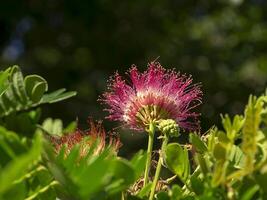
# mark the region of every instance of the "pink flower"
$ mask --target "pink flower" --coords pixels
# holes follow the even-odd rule
[[[82,157],[86,156],[89,151],[94,143],[98,141],[98,145],[94,150],[94,154],[97,155],[101,153],[107,147],[107,143],[108,141],[108,146],[112,148],[117,152],[121,144],[119,139],[115,137],[107,137],[104,129],[101,122],[95,123],[93,121],[90,117],[88,122],[90,126],[90,129],[85,131],[78,129],[74,132],[68,134],[61,137],[51,136],[50,139],[55,149],[55,153],[59,153],[63,146],[66,146],[65,153],[67,155],[68,155],[74,146],[78,144],[80,145],[80,156]]]
[[[122,122],[131,129],[138,130],[145,130],[151,122],[157,123],[161,119],[172,119],[176,121],[180,128],[190,130],[195,130],[199,128],[198,113],[192,112],[192,109],[201,104],[202,91],[200,89],[200,84],[192,84],[192,80],[191,76],[182,75],[172,70],[166,70],[157,62],[152,62],[148,64],[148,69],[143,73],[139,72],[136,66],[132,66],[129,72],[130,82],[126,82],[117,72],[111,79],[107,91],[100,100],[109,107],[105,110],[109,112],[108,119]]]

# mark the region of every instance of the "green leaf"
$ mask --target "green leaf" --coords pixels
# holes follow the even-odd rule
[[[107,183],[110,178],[109,166],[111,163],[103,158],[101,157],[97,157],[94,161],[83,170],[79,172],[80,171],[76,171],[77,170],[79,170],[79,167],[75,170],[76,172],[72,175],[72,179],[76,182],[79,188],[79,194],[85,199],[90,197],[95,193],[99,191],[104,189],[105,183]]]
[[[243,128],[242,146],[242,150],[246,156],[245,159],[245,167],[244,169],[246,173],[251,173],[254,169],[254,161],[257,151],[257,139],[258,131],[261,121],[261,113],[263,109],[263,105],[262,98],[257,99],[256,97],[250,96],[248,104],[246,107],[245,112],[245,120]]]
[[[72,92],[65,92],[65,89],[61,89],[49,94],[45,94],[48,88],[48,85],[45,79],[37,75],[29,75],[24,80],[20,69],[18,66],[14,66],[3,72],[0,72],[0,84],[4,84],[0,86],[0,117],[8,116],[9,115],[20,111],[24,111],[29,109],[40,105],[46,103],[53,103],[61,101],[76,95],[76,92],[70,91]]]
[[[61,136],[63,132],[63,124],[61,120],[59,119],[55,119],[53,120],[52,118],[48,118],[46,119],[45,119],[42,125],[42,128],[48,133],[52,135],[56,135]]]
[[[38,123],[40,116],[41,112],[40,109],[36,109],[28,112],[14,113],[11,114],[5,117],[3,122],[2,124],[8,129],[14,131],[19,134],[22,134],[26,136],[32,137],[32,136],[35,132],[37,123]]]
[[[203,154],[196,153],[195,156],[195,160],[198,164],[203,174],[205,175],[210,171],[209,166],[209,161],[206,156],[201,155]]]
[[[144,197],[149,195],[152,185],[152,182],[149,183],[138,192],[137,196],[141,198],[145,198]]]
[[[3,200],[25,200],[25,198],[27,194],[27,189],[28,189],[24,183],[19,183],[15,185],[12,185],[3,195],[3,197],[2,195]],[[0,195],[0,200],[1,198],[1,193]]]
[[[240,169],[244,167],[245,161],[245,156],[241,149],[238,147],[239,146],[233,145],[230,151],[230,155],[228,157],[229,161],[231,162],[234,167]]]
[[[62,89],[59,89],[53,92],[49,93],[49,95],[44,95],[43,99],[42,100],[43,102],[47,102],[46,103],[51,101],[58,96],[64,93],[66,90],[65,88],[60,88]]]
[[[23,76],[21,71],[19,67],[17,66],[13,66],[12,70],[12,79],[13,85],[12,83],[13,91],[18,97],[19,102],[20,101],[22,105],[25,105],[27,101],[27,97],[26,92],[24,85]]]
[[[131,196],[127,196],[127,200],[143,200],[145,199],[139,198],[140,197],[129,195]]]
[[[31,96],[31,99],[34,103],[39,102],[42,98],[44,93],[46,92],[47,88],[47,83],[45,82],[41,82],[39,83],[38,83],[33,87],[32,92],[30,98]]]
[[[206,145],[200,138],[197,134],[191,133],[190,134],[190,143],[193,144],[193,145],[195,148],[197,152],[202,153],[207,152],[207,150],[208,150]]]
[[[259,186],[257,185],[255,185],[251,187],[246,191],[245,191],[244,195],[243,193],[240,200],[251,200],[255,199],[254,197],[255,193],[259,190]]]
[[[115,182],[120,184],[114,184],[114,182],[109,185],[107,189],[108,192],[112,194],[120,191],[123,189],[127,188],[129,185],[135,181],[135,173],[133,168],[128,161],[127,161],[123,159],[115,159],[111,164],[111,172],[116,180],[117,181]]]
[[[212,183],[213,187],[216,187],[222,183],[224,183],[226,178],[226,174],[228,163],[224,160],[221,160],[217,161],[215,165],[213,174],[212,179]]]
[[[225,160],[226,158],[226,153],[227,151],[225,146],[221,143],[217,143],[214,147],[214,149],[213,153],[214,157],[218,160]]]
[[[42,101],[41,99],[41,103],[55,103],[72,97],[76,95],[78,93],[73,91],[72,91],[64,93],[62,93],[62,91],[64,92],[65,90],[66,89],[61,89],[59,90],[58,90],[52,93],[48,94],[46,94],[44,95]]]
[[[180,186],[175,184],[175,185],[172,186],[171,193],[171,200],[177,200],[181,198],[183,194],[183,192]]]
[[[45,200],[52,200],[56,199],[56,194],[54,188],[50,186],[51,187],[47,187],[52,184],[50,183],[53,182],[53,178],[48,170],[42,166],[43,167],[39,167],[39,168],[43,169],[38,171],[30,178],[29,183],[30,181],[31,191],[32,191],[29,196],[32,197],[34,196],[32,195],[37,195],[36,198],[36,199]]]
[[[231,120],[228,114],[227,114],[224,116],[221,115],[222,120],[222,124],[226,132],[228,138],[233,141],[236,137],[238,132],[240,131],[243,126],[244,122],[244,117],[240,115],[235,115],[233,122]]]
[[[167,145],[167,146],[164,153],[167,166],[172,171],[177,175],[184,181],[188,178],[190,171],[189,161],[188,156],[188,152],[186,148],[183,149],[179,144],[175,143],[171,143]]]
[[[4,102],[4,98],[5,99],[8,99],[6,100],[5,101],[8,101],[10,105],[10,107],[12,107],[16,109],[20,109],[18,108],[21,107],[21,104],[17,102],[16,98],[13,92],[13,90],[9,89],[8,88],[4,94],[3,92],[2,98]]]
[[[18,157],[9,163],[5,168],[1,170],[0,175],[0,186],[1,184],[0,191],[0,196],[11,187],[13,182],[18,178],[20,177],[23,172],[27,169],[32,162],[38,159],[41,153],[42,149],[42,135],[40,134],[36,134],[33,144],[33,145],[29,151],[29,152]]]
[[[4,166],[12,160],[17,158],[19,155],[23,154],[26,150],[26,148],[22,143],[20,139],[17,134],[11,131],[6,130],[5,128],[0,126],[0,166],[4,167]]]
[[[77,122],[76,121],[72,121],[74,122],[69,123],[66,128],[64,128],[62,132],[65,134],[68,133],[74,132],[76,130],[77,126]]]
[[[12,108],[12,101],[10,101],[10,99],[4,94],[6,93],[3,93],[0,100],[0,105],[2,108],[5,114],[9,114],[11,112]]]
[[[198,178],[199,177],[193,176],[191,178],[190,177],[191,187],[195,193],[195,194],[200,195],[204,192],[204,188],[203,181]]]
[[[262,192],[263,196],[266,196],[267,194],[267,186],[266,182],[267,178],[267,173],[258,173],[260,174],[255,174],[255,179],[258,185],[259,185]]]
[[[34,91],[34,87],[35,89],[36,85],[41,84],[43,88],[44,91],[47,91],[48,90],[48,86],[46,80],[40,76],[36,75],[29,75],[25,77],[24,81],[25,87],[27,94],[30,98],[32,100],[35,102],[36,102],[33,96],[35,92]],[[39,93],[41,93],[40,91]]]
[[[9,68],[4,71],[0,71],[0,97],[4,91],[8,88],[8,79],[10,72],[11,68]]]
[[[231,141],[231,139],[230,141],[226,134],[222,131],[218,131],[217,133],[217,137],[219,141],[221,144],[226,146],[227,145],[232,142]]]
[[[148,154],[144,154],[144,153],[142,150],[140,151],[134,155],[134,157],[130,160],[131,164],[134,169],[135,173],[135,179],[138,179],[142,174],[145,168],[146,160],[146,155]]]
[[[160,192],[157,194],[156,195],[157,198],[155,199],[160,200],[170,200],[169,195],[168,197],[168,193],[164,192]]]

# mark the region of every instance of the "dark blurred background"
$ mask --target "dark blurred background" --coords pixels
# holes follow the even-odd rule
[[[192,74],[195,82],[202,82],[204,91],[203,104],[200,109],[203,133],[213,124],[219,124],[220,118],[220,113],[229,113],[233,115],[242,112],[250,92],[257,95],[265,91],[267,76],[267,1],[261,0],[164,0],[111,1],[105,0],[14,0],[0,2],[0,67],[4,68],[13,64],[17,64],[21,66],[25,74],[34,73],[41,75],[48,80],[50,91],[62,87],[79,92],[77,97],[54,105],[45,106],[43,117],[62,118],[66,124],[78,117],[81,124],[84,125],[88,116],[92,116],[96,119],[101,119],[104,115],[102,108],[97,101],[98,96],[106,89],[106,80],[117,70],[122,73],[133,64],[137,64],[141,70],[145,69],[148,62],[160,56],[159,60],[164,67],[169,68],[174,67],[184,73]],[[143,144],[135,141],[139,139],[131,134],[124,138],[127,147],[137,149]],[[119,125],[104,121],[105,126],[110,129]]]

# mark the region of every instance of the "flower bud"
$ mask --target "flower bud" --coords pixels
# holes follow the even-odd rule
[[[179,127],[175,120],[171,119],[163,119],[165,120],[160,120],[158,124],[158,128],[162,133],[168,135],[166,136],[174,137],[178,137],[179,135]]]

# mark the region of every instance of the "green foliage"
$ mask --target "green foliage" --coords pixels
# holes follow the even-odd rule
[[[178,144],[176,143],[172,143],[168,144],[164,152],[165,156],[166,163],[169,169],[170,169],[184,181],[186,181],[190,173],[190,168],[188,156],[188,152],[186,148],[187,147],[183,148]]]
[[[43,145],[43,133],[37,129],[41,114],[41,108],[31,109],[39,106],[44,103],[52,103],[74,96],[75,92],[65,93],[63,88],[57,92],[46,94],[48,86],[46,81],[42,77],[35,75],[29,75],[24,78],[18,66],[13,66],[4,71],[0,71],[0,126],[0,153],[0,166],[1,170],[0,175],[0,199],[28,200],[37,199],[43,200],[56,199],[56,194],[54,188],[58,184],[52,176],[44,164],[41,156],[44,152]],[[76,125],[72,124],[68,129],[69,131]]]
[[[77,123],[74,121],[68,124],[64,129],[62,120],[58,119],[57,119],[48,118],[43,121],[42,126],[39,126],[42,130],[50,135],[61,136],[68,133],[74,132],[77,127]]]
[[[239,115],[235,115],[232,121],[229,116],[222,117],[222,123],[225,131],[218,130],[217,128],[213,128],[205,135],[200,138],[200,137],[194,134],[190,134],[190,141],[192,144],[195,151],[193,154],[198,167],[195,168],[193,174],[190,175],[190,187],[183,191],[183,195],[191,191],[195,199],[216,199],[220,198],[237,199],[263,199],[265,193],[266,195],[266,187],[263,183],[263,178],[265,171],[267,161],[266,156],[267,147],[266,145],[267,139],[263,132],[267,124],[263,123],[266,110],[266,96],[264,95],[258,98],[251,96],[245,110],[244,116]]]
[[[65,89],[61,89],[56,91],[52,93],[47,94],[46,92],[48,89],[48,85],[45,79],[37,75],[29,75],[24,78],[20,69],[18,66],[13,66],[4,71],[0,73],[0,83],[2,82],[0,90],[0,117],[8,116],[13,113],[27,110],[31,108],[36,107],[42,104],[49,103],[54,103],[71,97],[76,95],[76,92],[68,92],[64,93]]]
[[[0,95],[7,89],[8,85],[8,80],[10,68],[9,68],[4,71],[0,71]]]
[[[197,152],[202,153],[206,152],[208,150],[206,145],[199,137],[199,136],[193,133],[191,133],[190,136],[190,143],[193,144],[196,149]]]
[[[165,159],[166,167],[172,171],[182,182],[181,186],[175,185],[164,192],[159,190],[155,199],[166,199],[170,200],[175,199],[196,199],[200,200],[209,199],[244,199],[248,200],[257,199],[265,199],[267,190],[266,185],[267,159],[266,155],[267,151],[266,123],[267,99],[266,94],[258,98],[251,96],[245,110],[244,115],[235,115],[232,121],[228,114],[222,117],[222,125],[225,130],[219,130],[214,126],[204,135],[200,136],[194,133],[190,134],[189,140],[192,145],[192,155],[194,158],[194,164],[190,166],[188,158],[187,150],[176,143],[170,143],[165,150]],[[169,183],[173,178],[165,180]]]
[[[96,156],[95,152],[98,147],[98,141],[97,141],[91,148],[87,155],[81,157],[79,152],[81,147],[78,144],[66,157],[64,149],[62,149],[58,156],[55,156],[52,149],[47,144],[47,151],[48,167],[57,181],[61,184],[66,193],[67,198],[88,199],[105,199],[111,196],[117,195],[117,194],[126,189],[140,177],[140,173],[144,170],[145,157],[141,151],[135,155],[131,162],[128,161],[122,158],[116,157],[113,149],[108,148]]]
[[[246,108],[245,113],[245,120],[243,129],[242,148],[243,152],[246,154],[245,161],[245,167],[244,169],[246,173],[250,173],[253,171],[256,153],[257,153],[257,137],[259,129],[259,126],[261,122],[261,112],[263,111],[263,107],[264,103],[262,100],[252,96],[249,98],[249,102]]]
[[[117,150],[110,145],[105,145],[105,139],[97,138],[91,140],[95,135],[75,139],[75,135],[68,140],[76,145],[70,149],[67,142],[59,151],[54,148],[64,139],[60,137],[72,132],[76,129],[76,122],[71,122],[65,129],[61,119],[47,118],[40,124],[41,110],[39,106],[44,103],[53,103],[74,96],[73,92],[65,93],[63,89],[46,95],[47,84],[44,79],[36,75],[31,75],[24,78],[18,67],[14,66],[0,73],[0,103],[2,110],[0,132],[0,199],[29,200],[38,199],[42,200],[59,199],[66,200],[70,199],[87,200],[146,200],[151,197],[158,200],[196,200],[239,199],[243,200],[264,199],[267,195],[267,98],[267,93],[258,98],[251,95],[243,115],[237,115],[232,118],[227,114],[221,117],[223,130],[213,127],[207,132],[201,136],[195,133],[189,133],[189,144],[167,143],[169,136],[177,135],[177,128],[167,120],[162,125],[162,133],[158,139],[163,139],[162,149],[158,152],[160,157],[155,174],[160,175],[161,166],[169,171],[157,181],[143,186],[143,178],[146,161],[146,153],[142,151],[137,152],[130,160],[117,156]],[[88,151],[84,151],[84,145],[89,145]],[[174,175],[169,178],[164,177],[170,173]],[[154,178],[151,172],[149,181]],[[173,129],[173,134],[169,134],[169,130]],[[55,139],[53,146],[50,140]]]
[[[34,162],[38,162],[38,159],[39,161],[42,150],[42,137],[40,134],[36,134],[31,149],[21,155],[13,157],[11,161],[1,170],[0,177],[0,199],[5,199],[4,197],[8,191],[15,187],[23,187],[21,188],[25,187],[19,184],[23,181],[23,177],[27,177],[26,172],[30,169]],[[1,139],[1,147],[5,146],[4,147],[9,153],[12,152],[12,146],[7,145],[9,144],[4,143],[3,137],[6,137],[12,134],[16,139],[14,140],[18,140],[17,136],[13,133],[9,133],[8,131],[3,129],[1,132],[2,132],[1,136],[3,136]],[[23,195],[27,194],[26,191],[20,191]],[[6,134],[5,135],[2,133],[6,132]],[[11,198],[10,196],[6,196],[6,197]],[[2,151],[1,154],[3,153]]]

